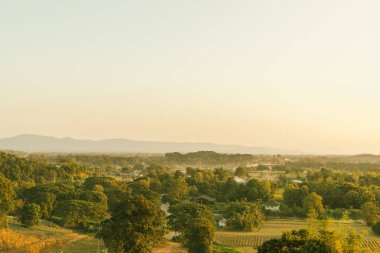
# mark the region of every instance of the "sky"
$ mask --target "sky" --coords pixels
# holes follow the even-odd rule
[[[0,138],[23,134],[35,134],[86,139],[126,138],[139,140],[205,142],[277,147],[312,153],[369,153],[380,154],[380,1],[376,0],[267,0],[263,1],[249,0],[122,0],[80,0],[33,0],[0,0]]]

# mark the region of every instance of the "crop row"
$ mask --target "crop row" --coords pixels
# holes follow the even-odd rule
[[[216,237],[216,241],[222,244],[222,245],[231,246],[244,246],[257,247],[261,245],[266,241],[277,237],[270,236],[256,235],[243,235],[221,234],[217,234]],[[368,248],[375,252],[380,252],[380,240],[366,240],[361,244],[362,248]]]

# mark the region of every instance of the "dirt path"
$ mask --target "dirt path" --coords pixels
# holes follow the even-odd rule
[[[153,251],[153,253],[186,253],[188,252],[186,248],[182,247],[182,245],[177,243],[169,242],[165,243],[165,244],[155,248]]]

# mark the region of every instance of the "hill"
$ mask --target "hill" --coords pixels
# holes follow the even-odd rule
[[[288,150],[269,147],[255,147],[235,145],[223,145],[211,143],[167,142],[141,141],[124,139],[86,140],[82,140],[70,138],[60,138],[36,135],[20,135],[13,137],[0,139],[0,149],[5,150],[10,150],[26,152],[51,152],[74,153],[157,153],[180,152],[184,153],[189,152],[193,152],[201,150],[206,151],[213,151],[221,153],[233,153],[256,154],[296,154],[295,151]]]

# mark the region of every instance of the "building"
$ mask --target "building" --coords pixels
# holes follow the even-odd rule
[[[198,203],[199,204],[210,204],[215,202],[217,200],[213,198],[206,195],[201,195],[199,196],[195,198],[194,197],[194,202]]]
[[[280,205],[277,201],[273,200],[270,200],[266,202],[263,205],[264,209],[268,211],[280,211]]]
[[[223,215],[218,214],[214,214],[215,221],[218,227],[221,228],[225,228],[227,225],[227,221],[223,216]]]

